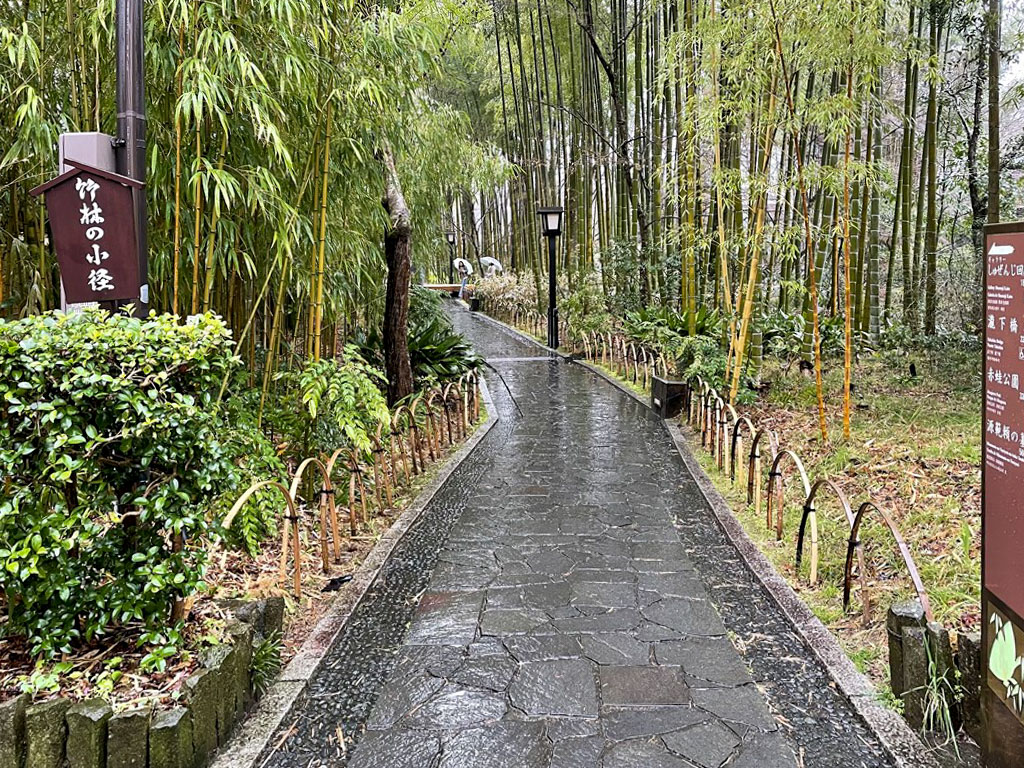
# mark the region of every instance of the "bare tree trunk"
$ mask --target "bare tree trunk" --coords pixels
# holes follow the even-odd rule
[[[936,68],[929,80],[929,94],[927,108],[928,139],[926,143],[922,162],[926,166],[928,181],[926,196],[926,204],[923,275],[924,281],[924,327],[926,335],[936,334],[937,299],[937,265],[938,231],[937,188],[939,184],[937,176],[938,114],[938,88],[937,79],[940,75],[940,44],[942,33],[942,18],[938,16],[940,11],[936,8],[932,12],[930,22],[930,65]]]
[[[969,120],[960,115],[966,136],[967,183],[971,209],[971,237],[974,254],[973,286],[970,308],[970,318],[980,329],[983,316],[983,286],[985,261],[984,242],[984,229],[988,215],[988,199],[979,158],[979,149],[983,122],[983,107],[988,71],[988,51],[989,39],[985,25],[987,21],[983,18],[975,66],[972,109]]]
[[[381,203],[390,216],[391,226],[385,237],[385,251],[387,266],[387,282],[385,304],[383,339],[386,375],[388,380],[388,400],[391,405],[412,393],[413,386],[407,334],[411,277],[411,215],[402,191],[390,146],[386,144],[377,152],[385,173],[385,195]]]
[[[1000,0],[989,0],[988,5],[989,56],[988,109],[988,137],[989,141],[988,154],[988,223],[998,223],[1000,214],[1000,112],[999,89],[1001,36]]]

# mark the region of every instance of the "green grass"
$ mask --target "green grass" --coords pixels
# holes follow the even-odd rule
[[[641,386],[630,379],[625,379],[619,376],[612,368],[595,361],[585,361],[591,366],[602,371],[632,391],[646,398],[650,394],[650,390]]]

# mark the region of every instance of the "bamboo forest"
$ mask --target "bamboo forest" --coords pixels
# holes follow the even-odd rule
[[[433,768],[1024,766],[1024,335],[1024,5],[995,0],[0,0],[0,768]]]

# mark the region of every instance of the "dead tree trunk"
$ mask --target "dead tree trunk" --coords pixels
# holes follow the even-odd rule
[[[390,146],[386,145],[377,152],[383,166],[385,178],[385,193],[382,204],[389,215],[391,224],[385,238],[385,251],[387,266],[387,279],[383,334],[385,368],[388,381],[388,401],[391,406],[413,392],[413,385],[407,335],[411,276],[411,215],[402,191]]]

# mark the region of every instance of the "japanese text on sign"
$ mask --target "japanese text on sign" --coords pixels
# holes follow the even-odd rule
[[[110,256],[109,252],[102,249],[102,242],[105,232],[101,226],[105,221],[102,208],[96,201],[96,195],[102,188],[99,182],[87,176],[77,178],[75,184],[76,191],[83,204],[80,210],[80,224],[85,228],[84,236],[91,243],[90,250],[83,257],[93,267],[89,270],[88,281],[90,290],[94,292],[113,291],[115,287],[111,274],[101,266]]]
[[[140,298],[139,265],[133,195],[141,193],[141,184],[131,179],[99,169],[69,161],[71,170],[33,190],[33,194],[45,194],[54,247],[60,265],[63,288],[68,302],[110,302]]]
[[[1019,616],[1024,614],[1024,591],[1018,588],[1023,574],[1018,551],[1024,530],[1024,385],[1024,232],[989,233],[986,248],[984,406],[984,536],[985,586]]]

